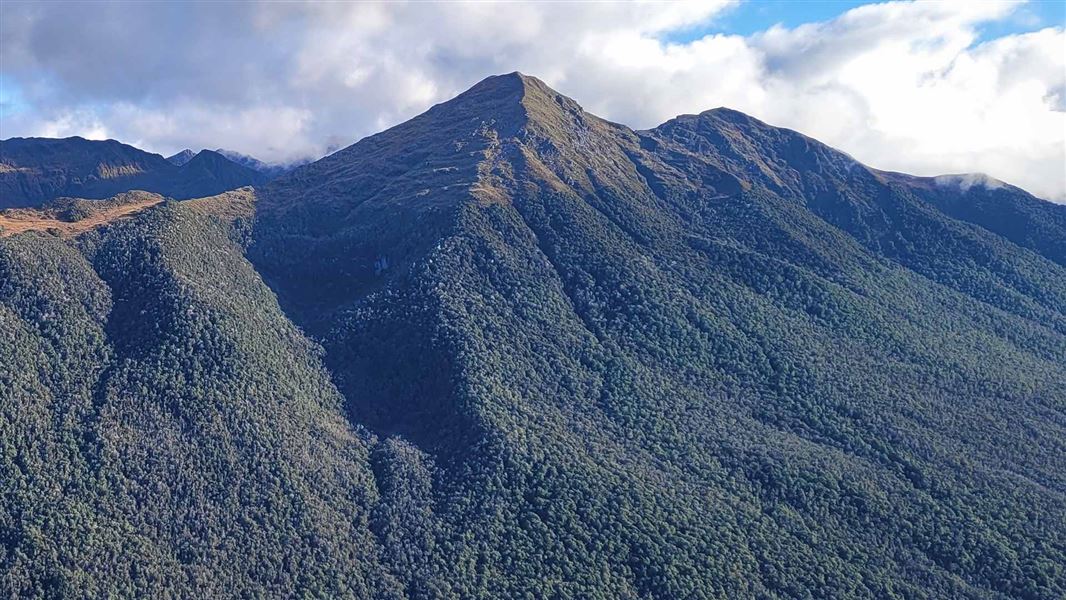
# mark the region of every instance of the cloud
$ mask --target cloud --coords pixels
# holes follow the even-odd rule
[[[724,105],[816,137],[875,167],[927,175],[981,171],[1051,199],[1066,201],[1066,39],[1062,26],[978,41],[982,25],[1017,20],[1027,12],[1016,3],[895,2],[858,7],[830,21],[789,28],[777,26],[750,36],[710,34],[675,43],[677,32],[715,31],[715,19],[736,7],[729,2],[591,4],[373,3],[165,3],[6,3],[0,26],[0,83],[17,90],[19,111],[4,110],[0,136],[104,134],[166,154],[187,147],[226,147],[277,162],[321,154],[401,121],[465,89],[486,75],[517,70],[538,76],[601,116],[644,129],[672,117]]]

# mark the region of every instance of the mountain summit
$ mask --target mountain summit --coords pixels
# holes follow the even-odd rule
[[[1066,287],[1064,210],[1007,185],[961,185],[874,170],[808,137],[723,108],[677,118],[649,131],[635,131],[592,115],[536,79],[516,73],[492,78],[402,124],[236,196],[154,203],[99,226],[70,226],[67,236],[28,231],[0,238],[0,361],[21,366],[0,373],[1,454],[0,553],[8,595],[218,595],[404,598],[1055,598],[1066,593],[1065,487]]]
[[[190,149],[185,149],[171,156],[166,158],[167,161],[179,167],[189,162],[197,154]]]

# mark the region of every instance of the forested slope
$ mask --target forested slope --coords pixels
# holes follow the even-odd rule
[[[244,258],[225,221],[199,214],[191,203],[158,205],[132,220],[84,235],[72,243],[36,231],[0,240],[0,353],[5,368],[0,380],[3,500],[0,504],[0,561],[5,596],[197,596],[322,594],[382,597],[393,585],[379,565],[367,519],[376,493],[368,460],[367,438],[339,414],[340,398],[317,359],[315,349],[282,315],[273,297]]]
[[[257,189],[254,219],[248,199],[166,203],[69,241],[31,232],[0,239],[0,304],[3,362],[30,366],[3,374],[3,479],[16,482],[1,502],[4,582],[14,593],[86,589],[99,593],[326,595],[411,598],[1054,598],[1066,587],[1066,275],[1056,243],[1066,237],[1062,211],[1012,187],[946,185],[872,170],[811,139],[726,109],[684,116],[644,133],[601,120],[533,78],[513,74],[487,79],[455,99]]]

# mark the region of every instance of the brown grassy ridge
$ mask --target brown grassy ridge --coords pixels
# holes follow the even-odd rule
[[[130,218],[163,201],[164,197],[158,194],[141,191],[132,191],[117,195],[107,200],[62,199],[46,207],[38,209],[22,208],[0,211],[0,238],[31,231],[47,232],[66,238],[74,237],[94,228],[106,225],[122,219]],[[250,187],[244,187],[214,196],[184,201],[194,210],[229,220],[251,216],[254,211],[254,190]]]

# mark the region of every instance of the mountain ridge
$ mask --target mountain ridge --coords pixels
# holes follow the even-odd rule
[[[98,141],[75,137],[61,139],[41,138],[12,138],[0,142],[0,208],[33,207],[62,196],[102,199],[127,191],[140,190],[159,193],[181,199],[211,195],[246,185],[258,185],[267,181],[264,176],[214,153],[198,160],[194,157],[180,167],[157,154],[149,153],[115,140]]]

